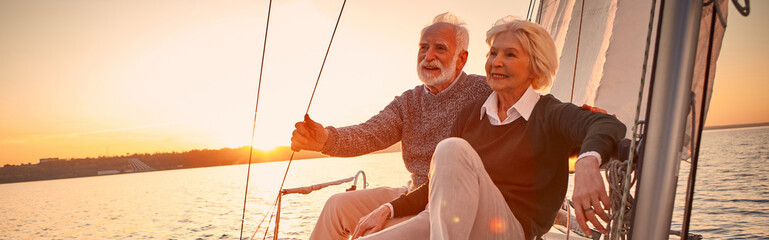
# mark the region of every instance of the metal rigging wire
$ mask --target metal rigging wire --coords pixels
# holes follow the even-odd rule
[[[573,77],[571,87],[570,99],[569,102],[573,102],[573,98],[575,85],[576,81],[576,74],[578,61],[579,53],[579,48],[581,40],[582,26],[584,10],[585,0],[582,0],[581,3],[580,17],[579,24],[578,32],[577,41],[574,60]]]
[[[257,92],[252,132],[251,142],[249,150],[249,160],[247,169],[247,174],[244,197],[240,231],[240,235],[239,239],[242,239],[243,230],[245,221],[245,216],[250,175],[255,132],[258,109],[259,98],[260,94],[262,79],[264,62],[264,58],[266,50],[267,38],[269,27],[270,16],[271,10],[272,0],[270,0],[269,3],[263,45],[263,49],[261,59]]]
[[[336,32],[347,0],[344,0],[342,5],[330,40],[321,66],[305,113],[305,121],[311,120],[309,119],[308,114],[324,67]],[[265,30],[265,38],[262,57],[262,63],[260,69],[259,86],[257,92],[257,107],[255,111],[254,124],[254,129],[252,132],[252,138],[251,149],[253,149],[254,135],[256,123],[256,113],[258,109],[258,103],[261,84],[262,73],[264,58],[264,53],[266,49],[267,32],[269,26],[270,12],[272,0],[270,0],[270,7],[268,7],[267,26]],[[245,213],[248,189],[248,184],[250,176],[250,172],[251,156],[252,150],[250,150],[249,157],[249,163],[244,201],[243,216],[241,220],[241,228],[240,239],[242,239],[243,226],[245,217]],[[280,196],[289,170],[296,151],[292,151],[278,192],[278,199]],[[252,237],[260,230],[261,222],[260,223]],[[277,197],[273,204],[273,207],[278,200]],[[272,217],[271,215],[270,220],[271,222]],[[268,227],[269,229],[269,222]]]
[[[527,13],[526,20],[531,21],[531,18],[533,13],[535,2],[535,0],[530,0],[529,6],[527,10]]]

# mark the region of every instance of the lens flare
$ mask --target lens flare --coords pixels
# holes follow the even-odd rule
[[[505,220],[501,217],[494,217],[489,220],[489,230],[494,233],[499,234],[506,232],[507,228],[507,224]]]

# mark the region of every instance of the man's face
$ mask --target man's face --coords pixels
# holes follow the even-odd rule
[[[439,23],[428,27],[424,32],[421,38],[419,46],[417,71],[420,79],[426,86],[437,87],[440,85],[450,85],[457,72],[456,59],[457,54],[456,47],[456,30],[452,25],[444,23]]]

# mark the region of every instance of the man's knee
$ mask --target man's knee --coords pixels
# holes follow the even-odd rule
[[[349,204],[349,196],[348,192],[343,192],[345,193],[337,193],[328,198],[324,206],[324,211],[328,211],[331,213],[336,213],[341,209],[347,204]]]
[[[340,192],[342,193],[338,193],[334,194],[328,198],[326,202],[326,206],[333,205],[333,206],[337,206],[346,202],[349,200],[348,193],[350,192]]]

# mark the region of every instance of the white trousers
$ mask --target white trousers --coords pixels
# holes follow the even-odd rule
[[[383,204],[389,202],[408,191],[408,187],[395,188],[383,187],[378,188],[359,190],[332,195],[326,202],[313,231],[309,239],[314,240],[331,240],[348,239],[354,230],[361,217],[365,216]],[[411,217],[405,217],[403,218],[390,219],[386,222],[386,226],[390,226],[403,221]]]
[[[429,200],[428,209],[422,212],[415,217],[383,230],[378,233],[362,238],[367,240],[390,239],[480,239],[524,239],[524,233],[520,224],[511,211],[500,192],[487,173],[479,156],[466,140],[459,138],[450,138],[440,142],[437,146],[432,161],[430,171]]]

